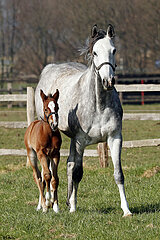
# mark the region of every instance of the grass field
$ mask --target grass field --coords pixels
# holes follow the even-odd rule
[[[42,239],[48,240],[53,239],[65,239],[90,240],[94,239],[99,240],[103,239],[110,240],[130,240],[134,239],[139,240],[147,240],[151,239],[156,240],[160,240],[160,156],[160,146],[156,147],[150,147],[127,149],[122,149],[122,162],[125,178],[126,196],[134,217],[122,218],[122,211],[120,208],[120,200],[118,190],[113,177],[113,166],[110,158],[108,168],[100,168],[98,158],[84,158],[84,175],[79,187],[78,195],[77,212],[71,215],[66,205],[67,187],[66,162],[66,158],[62,156],[59,166],[59,176],[60,180],[59,191],[59,198],[60,214],[55,214],[50,208],[46,215],[41,212],[36,212],[36,207],[38,203],[38,189],[33,180],[32,169],[25,166],[26,162],[26,157],[5,156],[0,156],[0,239],[15,239],[19,240]],[[123,121],[123,130],[124,140],[132,140],[148,138],[159,138],[160,126],[159,122],[155,121]],[[23,139],[25,129],[8,129],[0,128],[0,148],[24,148]],[[63,137],[63,148],[67,148],[69,144],[69,140]],[[16,117],[12,114],[14,122]]]

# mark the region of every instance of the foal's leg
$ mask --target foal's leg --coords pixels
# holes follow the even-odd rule
[[[46,203],[45,201],[44,194],[43,192],[43,198],[41,194],[41,201],[45,203],[46,204],[42,204],[43,212],[46,212],[50,204],[50,185],[51,175],[48,165],[48,163],[46,155],[41,151],[40,150],[37,154],[39,160],[41,164],[42,170],[43,177],[42,175],[43,191],[45,186],[44,184],[44,180],[45,180],[46,186]]]
[[[82,161],[84,149],[78,140],[72,139],[71,138],[70,153],[69,157],[67,161],[67,166],[68,184],[68,192],[67,203],[70,207],[70,212],[74,212],[76,211],[77,195],[78,185],[82,178],[83,174],[83,170]]]
[[[50,168],[52,175],[50,187],[51,187],[51,201],[53,205],[53,208],[54,212],[58,213],[59,212],[58,199],[58,194],[57,192],[59,183],[58,170],[58,166],[60,157],[60,153],[58,156],[53,158],[53,160],[51,160],[50,164]]]
[[[108,139],[108,143],[111,153],[111,155],[114,167],[114,175],[115,181],[119,189],[120,196],[121,202],[121,207],[124,213],[124,217],[127,216],[132,215],[129,209],[128,203],[126,199],[124,185],[124,177],[121,165],[121,155],[122,141],[122,137],[121,133],[113,137],[109,136]]]
[[[43,169],[42,167],[41,174],[41,180],[43,181],[41,181],[43,196],[44,194],[44,192],[46,184],[45,181],[43,173]],[[42,207],[41,200],[42,202],[41,193],[39,196],[39,202],[37,207],[37,211],[39,211]]]
[[[38,207],[37,205],[37,210],[40,210],[42,206],[42,205],[46,204],[45,203],[43,196],[43,188],[42,184],[41,173],[38,168],[37,163],[37,156],[34,150],[32,149],[27,149],[27,155],[31,166],[33,170],[33,175],[35,182],[37,185],[40,193]]]

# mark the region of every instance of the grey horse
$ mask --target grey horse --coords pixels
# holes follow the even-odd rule
[[[67,203],[70,208],[70,212],[76,211],[78,185],[82,178],[83,174],[83,154],[86,146],[97,143],[107,141],[109,146],[114,167],[114,178],[119,190],[121,201],[121,207],[125,216],[131,215],[125,194],[124,185],[124,177],[121,166],[122,130],[122,120],[123,112],[117,91],[114,86],[115,82],[114,75],[116,65],[115,62],[115,55],[116,49],[113,42],[114,32],[113,26],[109,25],[106,31],[98,29],[97,25],[94,25],[91,31],[91,35],[86,48],[86,54],[90,59],[90,65],[87,67],[82,64],[73,62],[60,64],[50,64],[45,67],[41,74],[40,80],[36,88],[35,97],[36,110],[38,117],[43,116],[43,112],[42,101],[40,95],[40,88],[44,91],[46,95],[54,93],[57,88],[60,93],[58,102],[59,106],[59,129],[69,137],[71,138],[70,151],[67,162],[68,192]]]

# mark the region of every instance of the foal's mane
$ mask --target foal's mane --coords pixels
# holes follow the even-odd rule
[[[104,38],[106,36],[106,32],[104,30],[100,29],[94,37],[87,38],[87,39],[84,46],[79,49],[80,55],[84,55],[85,56],[85,60],[89,61],[88,62],[88,65],[91,65],[93,57],[92,52],[94,44],[99,40]]]

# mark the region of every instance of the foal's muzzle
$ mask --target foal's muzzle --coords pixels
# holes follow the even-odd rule
[[[55,125],[52,121],[50,125],[50,126],[52,130],[52,131],[56,131],[58,127],[58,123],[56,124]]]
[[[106,90],[112,90],[114,86],[115,82],[115,78],[113,77],[109,78],[108,79],[106,78],[103,79],[103,85]]]
[[[47,117],[45,113],[44,113],[46,117],[47,121],[49,124],[52,130],[52,131],[56,131],[58,127],[58,113],[56,112],[51,112]]]

